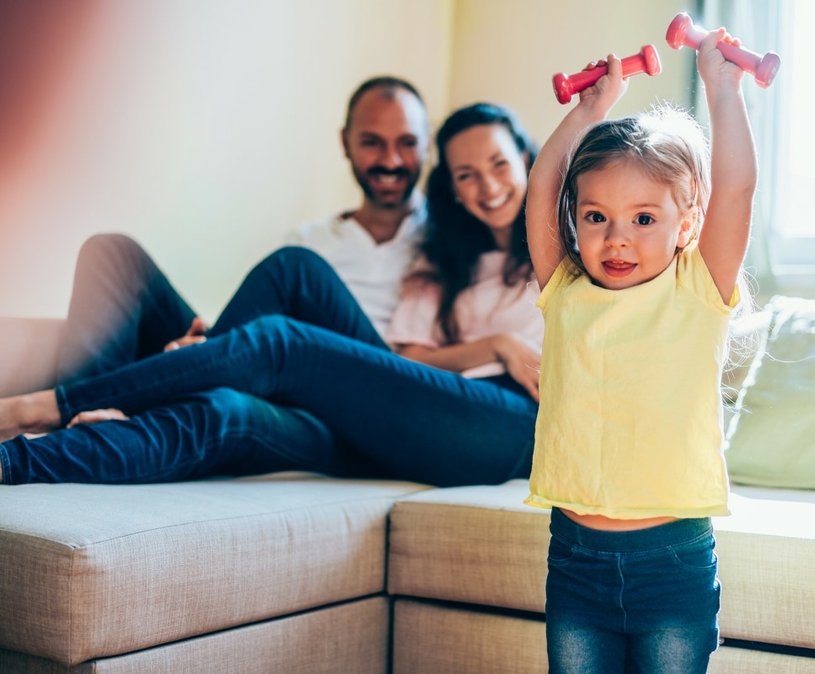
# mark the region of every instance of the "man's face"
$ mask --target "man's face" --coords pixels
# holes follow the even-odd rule
[[[408,202],[418,181],[428,150],[428,128],[425,109],[419,100],[411,93],[403,89],[374,88],[364,93],[353,108],[348,126],[342,133],[343,145],[355,176],[367,199],[375,205],[384,208],[393,209],[401,207]]]

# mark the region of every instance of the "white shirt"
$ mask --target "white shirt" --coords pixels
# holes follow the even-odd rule
[[[540,291],[534,276],[522,279],[509,287],[503,283],[503,270],[507,255],[504,251],[491,251],[481,255],[473,284],[461,292],[456,299],[454,308],[459,330],[459,340],[463,344],[501,333],[509,333],[535,351],[540,352],[544,329],[543,317],[534,305]],[[433,349],[449,345],[437,320],[441,289],[438,285],[417,278],[406,283],[401,300],[390,325],[387,340],[390,344],[399,345],[415,344]],[[491,362],[462,372],[463,376],[470,378],[494,376],[506,372],[506,367],[501,362]],[[427,265],[421,257],[416,268]]]
[[[370,319],[381,336],[385,335],[399,298],[402,279],[416,256],[425,231],[426,208],[424,200],[415,211],[404,218],[392,240],[378,244],[366,229],[352,217],[345,217],[341,214],[332,215],[304,223],[291,232],[286,239],[286,244],[303,246],[315,251],[330,263]]]

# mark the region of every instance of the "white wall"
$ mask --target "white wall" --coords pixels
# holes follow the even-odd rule
[[[613,53],[622,58],[637,53],[645,44],[654,44],[660,56],[662,73],[656,76],[640,75],[631,78],[628,92],[614,110],[613,115],[625,115],[644,109],[658,100],[669,101],[685,106],[690,102],[689,83],[696,53],[688,50],[676,51],[667,46],[665,36],[669,23],[678,12],[687,10],[688,0],[630,0],[611,2],[591,0],[510,0],[504,3],[492,0],[459,0],[456,5],[450,90],[451,106],[456,107],[481,100],[511,105],[538,142],[543,142],[570,108],[557,102],[552,87],[552,76],[559,72],[571,74],[582,70],[587,63]]]
[[[676,0],[630,0],[623,4],[592,0],[368,0],[142,0],[135,2],[72,0],[69,13],[60,3],[38,3],[37,21],[50,20],[48,75],[35,93],[16,101],[2,100],[3,67],[0,63],[0,112],[11,110],[20,133],[0,137],[14,139],[13,157],[0,147],[0,315],[61,316],[66,313],[75,258],[82,241],[95,232],[125,231],[144,244],[195,308],[212,321],[250,266],[279,244],[285,232],[300,221],[356,204],[360,198],[340,149],[338,136],[348,95],[364,78],[391,72],[411,79],[424,94],[434,126],[454,107],[481,99],[512,105],[540,141],[567,110],[555,101],[550,80],[555,71],[574,72],[612,50],[623,57],[654,41],[662,56],[664,75],[635,78],[620,111],[639,109],[659,96],[684,102],[691,55],[674,53],[664,43],[665,28],[682,5]],[[37,41],[21,39],[22,63],[43,56],[24,51]],[[15,28],[8,19],[0,37],[13,37]],[[34,21],[29,30],[45,30]]]
[[[341,152],[339,135],[349,94],[365,77],[392,72],[412,80],[424,95],[434,122],[446,112],[452,0],[294,0],[149,0],[134,2],[73,1],[85,7],[85,22],[69,22],[64,29],[79,33],[52,62],[59,75],[39,98],[35,120],[27,120],[25,141],[0,186],[0,315],[63,316],[67,309],[74,259],[84,238],[98,231],[119,231],[131,234],[145,245],[196,309],[211,321],[251,265],[279,244],[285,232],[300,221],[358,203],[358,193]]]

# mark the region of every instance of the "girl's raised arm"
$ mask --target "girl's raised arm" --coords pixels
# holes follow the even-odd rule
[[[621,60],[613,55],[608,56],[608,73],[602,77],[591,87],[581,92],[579,103],[568,113],[543,146],[530,173],[526,212],[527,234],[531,257],[539,285],[544,287],[565,255],[565,251],[559,235],[557,215],[559,195],[570,149],[588,127],[604,119],[611,108],[625,91],[627,85],[622,78]]]
[[[727,38],[724,28],[709,32],[700,45],[697,60],[699,72],[704,84],[710,119],[711,155],[711,194],[699,240],[699,250],[725,303],[730,304],[749,240],[753,201],[757,179],[757,172],[755,148],[741,88],[742,69],[734,64],[727,62],[716,47],[717,41]]]

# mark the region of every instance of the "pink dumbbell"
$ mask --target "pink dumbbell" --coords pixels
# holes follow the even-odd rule
[[[601,66],[571,75],[560,73],[553,76],[553,86],[558,101],[562,104],[568,103],[571,99],[573,94],[578,93],[591,86],[601,77],[606,74],[608,70],[607,66]],[[655,75],[661,72],[661,65],[658,53],[654,45],[645,45],[639,53],[622,59],[623,77],[644,73]]]
[[[773,80],[780,66],[780,57],[774,52],[770,51],[763,56],[742,47],[738,47],[723,41],[719,41],[717,47],[722,53],[725,59],[736,64],[746,72],[753,74],[758,85],[764,88],[768,87]],[[667,43],[676,50],[685,45],[697,50],[703,38],[708,35],[708,31],[693,24],[689,14],[679,12],[670,24],[666,36]]]

